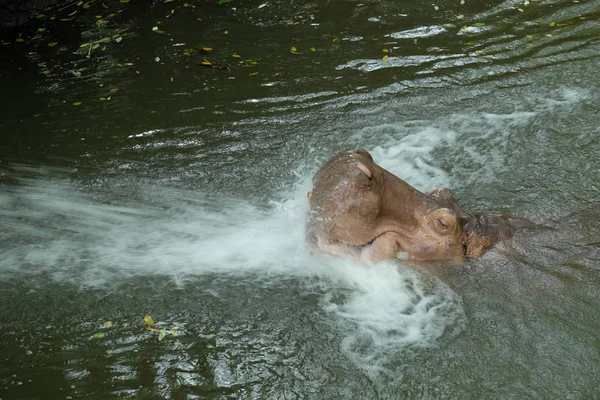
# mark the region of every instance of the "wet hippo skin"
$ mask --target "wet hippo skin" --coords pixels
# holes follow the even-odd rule
[[[478,257],[496,243],[510,238],[516,231],[535,227],[534,223],[526,219],[492,212],[470,212],[460,208],[450,189],[438,188],[427,194],[422,193],[391,173],[374,163],[372,156],[366,150],[356,149],[337,154],[323,165],[313,177],[313,188],[308,194],[310,206],[306,227],[307,242],[317,252],[339,257],[353,258],[366,262],[375,262],[394,258],[401,252],[406,253],[411,260],[461,259]]]

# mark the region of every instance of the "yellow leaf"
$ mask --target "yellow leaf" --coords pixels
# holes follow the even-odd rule
[[[127,3],[131,0],[120,0],[121,3]]]
[[[318,50],[314,47],[312,47],[311,46],[310,51],[315,52]]]
[[[88,339],[99,339],[104,337],[106,335],[102,332],[98,332],[93,335],[89,337],[91,338]]]
[[[333,44],[337,44],[339,42],[339,38],[336,37],[332,40]]]
[[[49,47],[53,47],[57,45],[57,42],[50,42],[47,44]]]
[[[253,72],[248,75],[252,76],[256,75],[259,73],[257,72]]]
[[[232,57],[236,58],[240,58],[241,56],[236,53],[235,53],[231,55],[233,56]]]
[[[385,55],[382,59],[383,62],[386,62],[388,59],[389,58],[388,55]]]
[[[556,22],[551,22],[549,25],[550,27],[554,27],[556,24]]]
[[[207,47],[202,47],[202,51],[207,52],[212,52],[213,50],[213,48]]]
[[[153,325],[154,324],[154,320],[153,319],[150,315],[146,315],[144,318],[144,322],[149,325]]]
[[[389,50],[386,48],[385,48],[381,50],[385,53],[389,53]]]
[[[112,327],[113,326],[113,322],[111,321],[106,321],[104,324],[105,327],[108,328]]]
[[[297,52],[297,51],[296,47],[291,46],[293,47],[291,47],[291,52]]]
[[[75,102],[74,101],[73,106],[78,106],[82,104],[82,102],[80,101],[76,101],[78,102]]]

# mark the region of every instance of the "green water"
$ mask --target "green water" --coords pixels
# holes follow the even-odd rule
[[[600,79],[600,1],[479,1],[427,3],[333,1],[285,2],[235,1],[222,6],[214,2],[140,2],[75,5],[0,34],[0,353],[0,399],[134,398],[145,399],[486,398],[588,399],[600,397],[600,202]],[[416,270],[398,261],[371,268],[309,255],[303,241],[306,197],[312,174],[330,156],[349,147],[366,147],[380,164],[424,192],[440,186],[451,187],[465,208],[499,210],[545,223],[554,229],[505,242],[481,258],[451,269],[434,265]],[[225,70],[198,65],[205,61],[223,66]],[[143,321],[147,314],[155,320],[152,327]]]

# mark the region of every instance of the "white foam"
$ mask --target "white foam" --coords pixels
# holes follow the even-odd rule
[[[331,268],[350,289],[345,295],[337,298],[330,293],[322,299],[325,310],[338,316],[336,327],[344,333],[341,347],[347,357],[374,377],[389,369],[387,364],[392,362],[402,352],[398,350],[410,347],[426,347],[437,343],[442,334],[453,335],[461,331],[465,325],[465,317],[460,298],[451,290],[438,280],[424,281],[422,276],[409,268],[399,267],[397,263],[389,262],[369,268],[362,266],[352,266],[347,263],[341,267]]]

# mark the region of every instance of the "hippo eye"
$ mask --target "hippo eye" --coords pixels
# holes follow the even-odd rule
[[[439,227],[445,230],[449,228],[449,226],[448,222],[442,219],[436,219],[436,223],[437,223]]]

